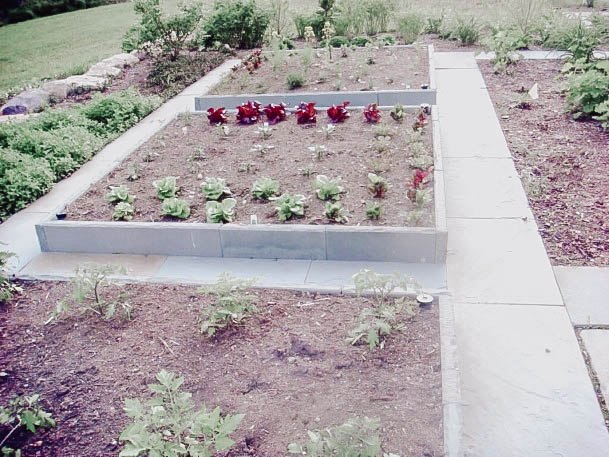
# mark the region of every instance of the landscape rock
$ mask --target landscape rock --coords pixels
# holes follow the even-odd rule
[[[17,105],[13,106],[7,106],[2,109],[2,115],[13,115],[26,114],[27,112],[27,107],[26,107],[22,105]]]
[[[56,101],[60,101],[66,98],[68,94],[70,86],[65,80],[53,80],[47,82],[42,85],[42,89],[46,91],[50,94],[51,98],[55,99]]]
[[[74,76],[71,76],[63,80],[69,85],[68,94],[80,94],[92,91],[100,91],[106,86],[107,82],[106,78],[92,76],[86,75],[78,75]]]
[[[28,112],[35,112],[41,110],[46,105],[47,105],[50,99],[50,93],[42,89],[29,89],[22,92],[9,100],[1,109],[2,113],[9,108],[13,107],[17,110],[22,110],[22,108],[16,108],[19,107],[25,107]],[[19,114],[24,114],[20,112]]]
[[[104,78],[119,76],[122,72],[121,68],[116,67],[104,62],[99,62],[91,67],[85,74],[85,76],[101,77]]]
[[[100,63],[103,63],[115,67],[120,67],[120,68],[133,65],[139,62],[139,58],[137,56],[127,53],[121,53],[102,60]]]

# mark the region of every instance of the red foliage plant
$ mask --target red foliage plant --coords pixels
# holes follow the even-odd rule
[[[246,59],[243,64],[250,74],[253,74],[262,64],[262,49],[255,49]]]
[[[262,114],[261,105],[258,101],[248,101],[237,107],[237,113],[236,118],[238,123],[245,124],[252,124],[257,122]]]
[[[381,118],[381,114],[376,103],[372,103],[368,105],[367,106],[363,112],[365,118],[367,122],[372,123],[377,123],[379,122]]]
[[[415,121],[413,125],[413,130],[418,131],[423,129],[428,123],[428,117],[426,113],[424,108],[420,108]]]
[[[305,124],[316,123],[317,119],[317,111],[315,108],[315,102],[304,103],[306,102],[301,102],[296,108],[295,114],[297,119],[297,124]]]
[[[270,104],[265,106],[263,110],[269,124],[273,125],[286,119],[287,115],[286,110],[286,106],[284,103],[278,104],[274,104]]]
[[[426,181],[427,177],[428,177],[430,172],[418,169],[414,172],[413,176],[413,180],[412,184],[414,189],[418,189],[422,187],[422,186]]]
[[[339,105],[334,105],[327,109],[327,114],[330,119],[332,123],[336,123],[343,122],[349,117],[350,117],[350,113],[348,112],[347,108],[351,102],[346,101]]]
[[[224,107],[216,108],[210,107],[207,111],[208,115],[207,116],[209,121],[211,125],[219,125],[228,122],[228,117],[226,113],[226,109]]]

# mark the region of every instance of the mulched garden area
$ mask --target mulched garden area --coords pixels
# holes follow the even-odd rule
[[[181,116],[137,150],[108,176],[92,186],[90,190],[67,208],[68,220],[112,220],[113,207],[103,199],[110,186],[126,185],[135,199],[134,221],[157,221],[170,220],[162,215],[162,202],[156,196],[153,181],[175,175],[181,190],[179,197],[191,203],[191,214],[187,222],[206,222],[205,200],[201,193],[201,184],[208,177],[224,178],[237,201],[235,222],[249,224],[251,215],[257,215],[259,223],[278,223],[274,202],[260,202],[251,196],[252,183],[258,178],[269,177],[280,183],[280,192],[306,195],[308,205],[304,218],[293,219],[287,222],[310,224],[330,223],[324,215],[324,202],[316,197],[313,183],[317,175],[325,175],[330,178],[342,178],[341,184],[346,192],[340,198],[342,206],[350,212],[349,225],[433,225],[433,202],[429,201],[421,210],[416,210],[408,195],[408,189],[412,187],[414,170],[410,168],[409,161],[417,149],[411,138],[422,138],[422,150],[429,167],[433,164],[430,126],[425,127],[422,135],[415,134],[412,127],[416,117],[416,113],[408,113],[403,123],[396,122],[384,111],[379,124],[365,123],[361,110],[355,110],[344,123],[335,124],[335,131],[327,139],[321,128],[326,127],[328,119],[324,109],[319,111],[317,125],[298,125],[293,115],[273,127],[271,138],[263,140],[258,130],[262,123],[247,126],[237,125],[232,114],[227,137],[221,127],[211,126],[205,115]],[[391,186],[384,198],[373,198],[367,187],[369,172],[384,176]],[[366,206],[374,200],[382,205],[383,213],[377,222],[366,219]],[[422,185],[433,198],[433,186],[430,172]],[[327,147],[320,158],[307,148],[320,145]],[[251,150],[257,144],[275,147],[264,153]],[[135,180],[128,179],[135,174],[139,177]]]
[[[406,457],[442,456],[442,416],[438,308],[425,309],[399,333],[391,336],[384,349],[371,352],[364,346],[349,346],[343,338],[353,328],[360,310],[369,304],[365,298],[300,294],[284,291],[255,291],[259,313],[240,327],[210,339],[198,333],[197,316],[209,298],[196,293],[193,287],[161,285],[127,285],[119,288],[127,294],[135,312],[131,321],[104,321],[75,314],[50,325],[43,324],[56,303],[70,292],[67,283],[40,282],[24,284],[25,291],[0,310],[0,332],[2,343],[0,397],[5,399],[17,394],[40,393],[46,407],[57,420],[57,428],[30,437],[22,456],[69,457],[117,455],[120,449],[119,434],[129,421],[122,410],[124,398],[150,398],[146,384],[153,383],[155,374],[164,368],[185,376],[184,390],[193,392],[196,405],[221,406],[224,413],[245,413],[245,418],[235,436],[237,443],[230,456],[285,457],[288,443],[306,440],[306,430],[341,424],[352,416],[380,417],[384,450]]]
[[[309,49],[301,49],[297,51],[264,51],[262,65],[251,74],[246,68],[242,67],[235,71],[228,79],[213,90],[210,94],[242,94],[283,93],[288,92],[287,75],[299,75],[303,77],[304,85],[293,92],[318,92],[375,90],[379,89],[388,90],[419,89],[422,84],[429,84],[428,46],[415,46],[408,48],[374,47],[346,49],[344,57],[340,48],[333,49],[331,59],[326,48]]]
[[[485,61],[479,63],[526,191],[551,261],[556,265],[609,266],[609,132],[603,130],[599,123],[594,121],[575,121],[565,110],[566,103],[561,91],[565,80],[559,75],[563,64],[559,61],[520,61],[511,76],[493,74],[491,64]],[[530,109],[522,109],[515,106],[523,97],[522,92],[528,91],[535,83],[539,84],[539,99],[530,101]]]

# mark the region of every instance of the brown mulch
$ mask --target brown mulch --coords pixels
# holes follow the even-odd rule
[[[244,67],[235,72],[228,79],[213,90],[211,94],[239,94],[282,93],[288,92],[287,75],[298,74],[303,76],[305,80],[304,86],[292,92],[306,92],[355,91],[385,89],[389,90],[418,89],[421,85],[429,83],[428,49],[425,45],[411,48],[391,48],[379,47],[346,49],[346,57],[341,57],[341,49],[333,49],[331,60],[325,47],[310,50],[310,63],[302,59],[306,52],[303,48],[298,51],[264,51],[265,59],[261,67],[251,75]]]
[[[162,285],[123,285],[135,312],[132,321],[102,321],[94,317],[74,314],[48,326],[43,324],[55,303],[69,293],[67,283],[38,282],[26,284],[24,293],[0,310],[1,361],[0,396],[4,401],[16,394],[40,393],[45,406],[57,420],[57,427],[13,444],[25,446],[23,456],[70,457],[117,455],[121,448],[118,437],[129,421],[122,410],[124,398],[149,398],[147,386],[162,368],[185,376],[184,390],[192,392],[196,405],[221,406],[225,413],[245,413],[245,419],[235,436],[237,452],[229,455],[277,457],[286,455],[287,443],[306,440],[306,431],[340,424],[354,416],[380,417],[384,449],[404,457],[443,456],[440,355],[437,307],[425,310],[400,332],[391,336],[383,350],[371,352],[365,346],[349,346],[344,339],[367,300],[352,297],[312,295],[282,291],[256,291],[259,313],[241,326],[211,340],[199,334],[196,322],[199,310],[210,299],[196,293],[193,287]]]
[[[609,266],[609,132],[603,130],[597,121],[576,121],[565,111],[566,103],[562,90],[564,81],[560,74],[562,63],[558,61],[521,61],[515,68],[513,76],[495,75],[489,62],[479,62],[518,170],[521,176],[547,250],[552,263],[556,265],[576,265]],[[539,100],[532,101],[530,109],[521,109],[514,106],[522,96],[521,91],[530,89],[534,83],[539,83],[540,95]]]
[[[178,118],[135,152],[109,175],[93,185],[89,191],[68,207],[68,220],[111,220],[113,209],[104,199],[110,185],[126,185],[135,199],[135,221],[163,221],[161,202],[156,196],[153,181],[168,176],[177,176],[181,188],[180,197],[190,202],[192,211],[188,222],[206,222],[205,201],[200,191],[201,184],[206,177],[224,178],[238,202],[235,222],[249,224],[251,215],[257,214],[259,223],[278,223],[273,202],[260,202],[252,198],[250,193],[253,182],[260,177],[271,177],[280,183],[282,192],[306,195],[308,207],[304,218],[294,219],[293,223],[316,224],[330,223],[324,215],[324,203],[317,198],[312,183],[318,173],[332,178],[341,177],[346,193],[341,196],[342,206],[350,212],[349,224],[405,226],[414,208],[407,195],[407,187],[411,186],[413,173],[408,164],[410,153],[407,141],[412,132],[415,114],[410,113],[402,124],[395,123],[386,111],[378,125],[366,124],[360,111],[353,111],[351,117],[341,124],[336,124],[336,130],[327,141],[319,129],[328,123],[325,111],[318,114],[318,125],[299,126],[293,116],[275,126],[270,139],[263,140],[258,133],[259,124],[247,126],[236,125],[232,114],[229,126],[229,137],[224,140],[219,127],[210,126],[205,115],[195,115]],[[368,172],[380,172],[392,186],[384,199],[373,199],[367,188]],[[379,221],[369,221],[365,215],[366,205],[373,201],[381,202],[384,212]],[[379,150],[374,134],[381,127],[393,135],[386,151]],[[429,203],[421,213],[420,226],[433,224],[433,204]],[[330,153],[319,160],[306,147],[324,144]],[[431,156],[431,128],[426,126],[423,137],[426,151]],[[256,144],[272,145],[276,147],[264,155],[250,150]],[[133,182],[128,179],[135,169],[140,177]],[[433,185],[428,182],[427,186],[433,193]]]

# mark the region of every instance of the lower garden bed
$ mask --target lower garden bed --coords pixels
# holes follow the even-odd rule
[[[399,332],[392,334],[383,348],[371,352],[367,346],[351,346],[343,339],[356,324],[361,309],[372,306],[370,298],[314,295],[268,290],[254,292],[254,302],[260,311],[239,326],[209,338],[200,334],[196,319],[213,298],[199,294],[191,287],[156,285],[126,285],[117,289],[104,289],[104,296],[110,300],[122,294],[132,307],[132,321],[117,318],[107,321],[74,313],[55,322],[44,325],[56,302],[71,294],[67,283],[40,282],[23,284],[25,291],[1,310],[0,330],[4,341],[0,397],[7,399],[17,394],[39,393],[58,426],[14,445],[23,445],[23,456],[116,456],[121,448],[118,437],[130,420],[122,410],[125,398],[150,398],[147,387],[162,368],[185,376],[184,390],[192,393],[196,405],[221,406],[223,413],[246,414],[235,436],[235,449],[220,455],[285,457],[288,443],[306,441],[306,431],[342,424],[352,417],[380,418],[383,450],[403,456],[442,456],[442,420],[438,312],[436,307],[424,309]]]
[[[563,80],[560,76],[563,61],[520,61],[513,71],[513,75],[494,75],[490,62],[479,63],[485,77],[487,86],[497,112],[517,168],[520,174],[549,256],[553,264],[603,266],[609,265],[609,158],[609,132],[603,130],[598,121],[576,121],[565,111],[566,103],[562,93]],[[526,93],[536,82],[539,86],[539,100],[526,99]]]

